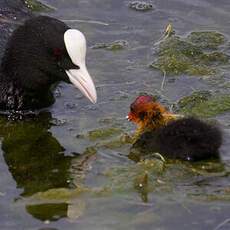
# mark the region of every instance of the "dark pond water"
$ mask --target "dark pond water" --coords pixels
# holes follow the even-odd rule
[[[219,74],[211,77],[177,76],[167,77],[162,91],[161,86],[163,77],[161,73],[148,67],[155,57],[153,53],[153,46],[160,38],[166,25],[171,22],[178,35],[185,36],[191,31],[214,30],[224,34],[228,44],[230,37],[230,0],[156,0],[151,2],[154,9],[145,12],[129,9],[128,1],[116,0],[67,0],[46,0],[42,1],[56,9],[46,14],[66,21],[69,26],[79,29],[85,33],[90,47],[98,43],[108,43],[118,40],[124,40],[128,43],[124,49],[115,51],[88,48],[87,61],[88,68],[97,85],[98,101],[97,105],[91,105],[73,86],[62,83],[55,89],[56,103],[33,120],[10,122],[2,117],[0,121],[1,152],[0,157],[0,229],[32,229],[36,230],[40,229],[85,229],[89,230],[148,229],[164,230],[179,229],[230,229],[230,140],[230,113],[226,112],[214,117],[220,124],[224,132],[224,142],[221,152],[222,162],[204,162],[196,164],[169,162],[163,166],[161,162],[148,160],[137,164],[128,158],[130,146],[119,141],[123,133],[132,131],[136,128],[125,120],[131,101],[141,92],[161,95],[161,99],[168,105],[197,90],[210,90],[229,93],[229,81],[230,65],[224,67]],[[28,15],[27,11],[22,9],[20,3],[11,11],[3,7],[7,1],[3,1],[2,14],[10,18],[17,16],[18,20],[24,20]],[[1,35],[1,56],[6,39],[16,25],[4,23],[0,27],[4,31]],[[229,44],[224,48],[230,53]]]

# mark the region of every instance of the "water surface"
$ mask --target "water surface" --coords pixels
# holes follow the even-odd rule
[[[112,42],[116,40],[125,40],[129,43],[123,50],[115,51],[88,48],[87,63],[89,71],[94,78],[98,93],[98,103],[92,106],[73,86],[62,83],[55,89],[56,103],[33,120],[10,122],[3,118],[0,122],[1,151],[0,158],[0,228],[5,230],[12,229],[115,229],[226,229],[230,228],[229,223],[225,222],[230,216],[230,190],[229,183],[230,161],[229,140],[230,130],[229,113],[221,114],[213,118],[219,122],[225,134],[223,146],[221,150],[222,162],[194,164],[175,162],[167,164],[163,172],[151,170],[146,191],[134,185],[142,181],[145,168],[141,168],[127,157],[129,153],[129,145],[114,146],[110,142],[120,137],[123,133],[133,131],[135,127],[125,120],[131,101],[141,92],[161,95],[161,100],[169,105],[196,90],[226,91],[225,83],[229,82],[229,65],[214,77],[179,76],[167,78],[163,90],[161,88],[163,77],[161,73],[148,67],[154,58],[153,44],[159,40],[166,25],[171,21],[178,35],[185,36],[191,31],[214,30],[224,34],[229,42],[230,2],[227,0],[171,0],[151,1],[155,9],[145,12],[139,12],[128,8],[128,1],[76,0],[46,0],[41,1],[57,9],[46,14],[65,21],[70,27],[79,29],[86,34],[89,47],[102,42]],[[93,138],[88,137],[88,131],[113,128],[114,133]],[[27,11],[23,10],[18,16],[23,20]],[[7,35],[12,32],[9,28]]]

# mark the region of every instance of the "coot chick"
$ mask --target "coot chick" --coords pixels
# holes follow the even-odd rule
[[[49,106],[55,101],[50,86],[59,81],[72,82],[91,102],[96,103],[97,97],[94,84],[88,72],[85,64],[86,46],[86,41],[84,35],[79,31],[75,29],[70,29],[65,23],[53,18],[45,16],[40,16],[28,20],[14,31],[7,44],[5,52],[2,60],[0,72],[0,110],[22,111],[29,110],[34,110]]]
[[[194,161],[202,160],[214,158],[219,158],[218,150],[222,141],[222,134],[218,127],[204,122],[196,118],[190,117],[180,118],[182,117],[171,113],[151,96],[146,95],[144,96],[140,96],[131,104],[129,113],[127,117],[129,120],[137,124],[138,128],[136,134],[134,143],[131,150],[138,150],[141,154],[154,153],[158,153],[167,158]]]

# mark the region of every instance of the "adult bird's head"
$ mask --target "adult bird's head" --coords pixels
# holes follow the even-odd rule
[[[65,69],[65,71],[69,78],[72,83],[93,103],[96,103],[97,99],[97,96],[95,87],[93,81],[88,72],[86,66],[85,62],[86,52],[86,40],[84,35],[80,31],[73,29],[68,29],[64,34],[64,40],[67,52],[68,52],[70,58],[74,65],[76,65],[75,68]]]
[[[1,67],[0,85],[4,85],[4,92],[12,98],[10,108],[22,110],[29,109],[36,109],[50,105],[53,101],[53,97],[50,89],[51,85],[57,82],[62,81],[70,82],[76,86],[92,103],[96,103],[97,97],[95,86],[92,79],[87,70],[85,61],[86,55],[86,40],[84,35],[78,30],[69,28],[66,24],[56,19],[45,16],[39,16],[28,20],[13,33],[8,43],[3,59]],[[4,104],[3,96],[0,94],[0,105]],[[9,100],[6,96],[4,100]],[[4,78],[4,84],[1,83]]]

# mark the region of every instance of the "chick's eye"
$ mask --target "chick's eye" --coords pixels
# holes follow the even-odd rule
[[[141,112],[138,114],[140,119],[143,120],[144,120],[147,114],[146,112]]]
[[[58,48],[54,48],[53,51],[54,56],[59,57],[61,56],[63,52],[62,53],[62,49]]]

